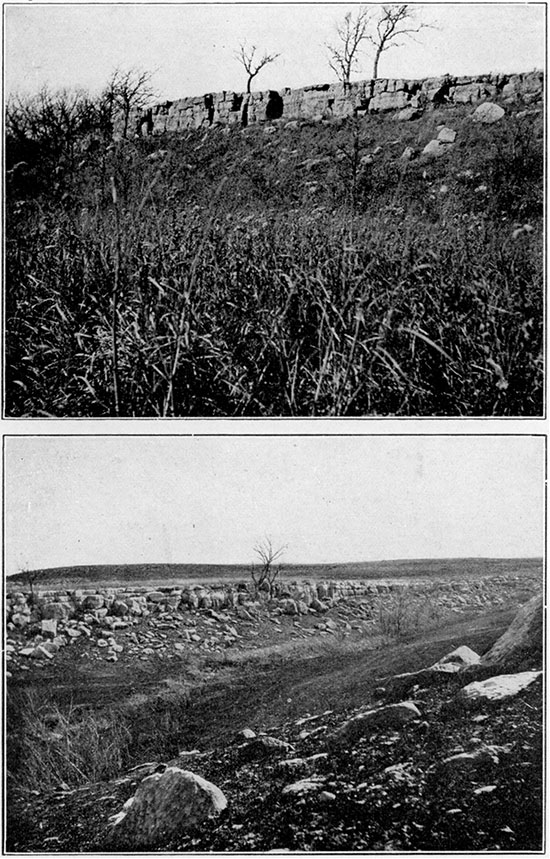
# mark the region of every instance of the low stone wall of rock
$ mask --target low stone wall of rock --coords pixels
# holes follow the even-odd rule
[[[506,600],[506,592],[512,593],[522,586],[534,594],[541,586],[535,579],[528,581],[525,576],[498,575],[478,580],[401,582],[397,580],[372,582],[360,580],[313,582],[276,582],[270,596],[265,590],[257,595],[250,583],[221,584],[207,587],[199,585],[153,589],[146,587],[120,587],[58,591],[35,590],[34,601],[29,593],[21,590],[8,592],[6,598],[6,623],[9,630],[44,621],[64,621],[78,617],[89,623],[101,621],[105,627],[119,619],[147,617],[159,612],[211,609],[216,611],[244,606],[258,599],[287,614],[305,614],[310,611],[322,612],[344,600],[359,599],[374,609],[389,598],[406,592],[412,599],[424,596],[445,607],[461,606],[477,606]]]
[[[132,117],[130,126],[139,134],[181,133],[187,130],[213,127],[242,126],[273,120],[326,120],[396,111],[408,108],[427,109],[449,104],[476,104],[485,100],[499,101],[503,103],[531,104],[543,100],[544,76],[542,70],[527,73],[454,77],[449,75],[424,79],[382,79],[353,82],[347,88],[340,83],[311,85],[303,88],[245,93],[226,91],[164,102]]]

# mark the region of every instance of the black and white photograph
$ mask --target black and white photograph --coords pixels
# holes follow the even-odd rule
[[[543,561],[545,530],[545,435],[195,435],[33,435],[4,437],[6,664],[6,845],[8,854],[151,853],[540,853],[543,849]]]
[[[415,4],[4,3],[5,252],[4,331],[4,417],[9,418],[526,418],[543,416],[544,75],[546,52],[546,3],[456,3]]]

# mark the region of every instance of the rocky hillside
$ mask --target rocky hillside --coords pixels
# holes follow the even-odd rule
[[[194,128],[108,143],[84,139],[62,159],[42,142],[24,150],[16,140],[7,147],[6,340],[6,406],[9,416],[245,417],[400,416],[541,416],[543,399],[544,103],[524,97],[509,102],[504,87],[479,103],[447,102],[351,117],[278,119],[263,122]],[[119,238],[118,400],[114,399],[111,327],[114,230]]]
[[[540,586],[540,571],[536,562],[527,569],[470,579],[368,580],[276,582],[270,595],[264,592],[255,593],[251,584],[222,582],[212,586],[165,587],[154,591],[146,586],[80,589],[68,591],[9,592],[6,599],[6,612],[8,676],[43,667],[68,646],[88,642],[80,658],[115,662],[137,657],[144,660],[152,656],[176,656],[181,652],[222,653],[228,648],[260,647],[274,627],[290,627],[293,640],[359,633],[363,635],[404,634],[457,615],[510,605],[515,600],[524,600]]]
[[[381,677],[377,688],[357,693],[356,707],[309,712],[279,723],[227,725],[226,740],[202,749],[187,748],[171,759],[148,759],[113,781],[72,788],[62,784],[55,793],[17,794],[10,804],[9,849],[48,852],[134,850],[210,851],[383,850],[541,850],[542,840],[542,597],[536,596],[524,607],[508,631],[481,659],[469,646],[459,646],[419,672]],[[515,674],[506,670],[514,662]]]

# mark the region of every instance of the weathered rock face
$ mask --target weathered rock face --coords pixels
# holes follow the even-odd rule
[[[480,666],[484,667],[497,666],[512,668],[517,671],[521,668],[537,668],[542,666],[543,628],[543,594],[539,594],[531,599],[521,608],[510,626],[487,653],[483,655],[480,661]]]
[[[228,805],[222,790],[194,773],[174,767],[168,767],[164,772],[151,774],[142,781],[135,795],[126,803],[122,810],[113,820],[112,838],[115,843],[129,847],[147,847],[182,830],[198,824],[211,817],[218,815]]]
[[[314,85],[298,89],[286,88],[279,92],[273,90],[246,94],[229,91],[184,98],[155,105],[144,113],[134,116],[132,121],[137,133],[162,134],[166,132],[181,132],[191,129],[215,127],[244,126],[265,121],[282,119],[283,121],[335,119],[394,111],[407,111],[402,118],[411,119],[423,109],[448,104],[475,104],[500,97],[506,103],[519,102],[529,104],[543,99],[543,72],[536,71],[525,74],[503,75],[485,75],[474,77],[458,77],[446,76],[421,80],[382,79],[353,82],[346,88],[340,83]]]

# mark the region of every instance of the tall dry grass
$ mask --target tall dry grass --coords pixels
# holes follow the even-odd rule
[[[8,183],[6,251],[6,406],[8,415],[97,416],[178,416],[539,415],[542,408],[542,268],[543,146],[537,117],[527,116],[482,129],[456,108],[404,126],[384,117],[335,127],[305,126],[299,132],[281,129],[267,137],[261,128],[120,143],[89,155],[50,181],[29,168],[26,178]],[[398,160],[405,145],[421,146],[444,120],[459,130],[459,144],[438,162]],[[373,151],[377,144],[384,150],[363,168],[352,153]],[[168,153],[159,161],[148,158],[160,146]]]

